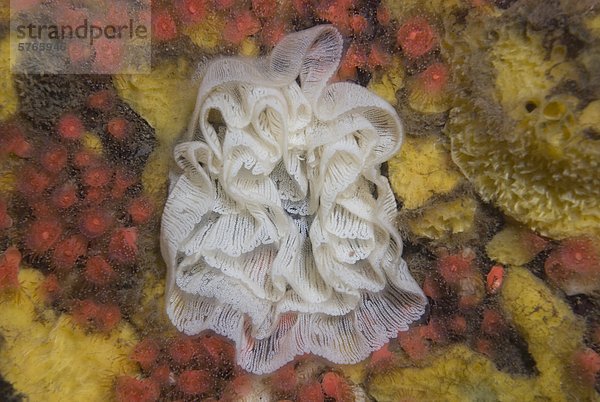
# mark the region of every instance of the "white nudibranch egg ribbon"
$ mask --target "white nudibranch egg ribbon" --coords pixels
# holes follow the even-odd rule
[[[427,298],[411,276],[402,257],[402,241],[395,224],[396,203],[387,179],[380,172],[380,165],[400,149],[404,129],[393,107],[365,88],[351,83],[328,83],[338,68],[343,44],[340,34],[332,26],[322,25],[284,37],[267,58],[251,59],[231,57],[216,59],[206,64],[200,72],[201,83],[192,120],[184,139],[174,150],[176,165],[162,219],[161,249],[168,268],[166,303],[168,316],[179,330],[190,335],[210,329],[235,341],[238,365],[254,373],[270,373],[301,354],[313,353],[340,365],[359,362],[424,314]]]

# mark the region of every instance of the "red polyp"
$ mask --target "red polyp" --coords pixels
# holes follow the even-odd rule
[[[207,360],[208,366],[219,370],[228,368],[233,366],[233,362],[235,357],[235,351],[232,345],[224,339],[219,336],[213,335],[209,335],[198,338],[199,348],[203,353]]]
[[[389,349],[389,343],[390,342],[386,343],[380,348],[376,350],[371,354],[369,363],[369,367],[373,370],[377,372],[385,371],[387,369],[392,366],[395,359],[394,353]]]
[[[194,25],[199,23],[203,21],[207,14],[207,7],[206,0],[174,0],[175,9],[179,18],[183,24],[188,25]]]
[[[552,251],[546,260],[544,266],[544,270],[550,281],[554,283],[569,295],[580,293],[586,293],[595,292],[600,285],[600,246],[598,246],[596,239],[587,237],[576,237],[563,240],[556,249]]]
[[[549,260],[556,259],[564,270],[585,274],[600,274],[600,256],[598,250],[598,246],[592,238],[580,237],[563,240],[557,249],[551,253]]]
[[[47,303],[51,303],[55,301],[59,297],[62,290],[59,283],[57,276],[54,274],[49,274],[45,279],[41,286],[41,288],[44,298]]]
[[[276,45],[284,36],[286,31],[286,27],[284,22],[280,20],[276,20],[272,19],[266,23],[261,32],[261,36],[263,44],[267,46],[272,47]]]
[[[248,36],[253,35],[260,31],[261,27],[261,23],[251,11],[244,11],[236,17],[235,21],[238,29],[245,37]]]
[[[571,364],[573,373],[580,382],[587,386],[593,387],[597,380],[600,373],[600,355],[591,348],[584,348],[574,353]]]
[[[118,70],[123,58],[124,49],[122,43],[106,38],[100,38],[94,44],[95,56],[93,65],[96,72],[108,72]]]
[[[80,169],[84,168],[89,167],[98,163],[99,161],[99,157],[90,151],[83,149],[76,152],[73,158],[73,162],[74,166]]]
[[[347,4],[342,2],[328,1],[329,2],[320,3],[316,10],[319,18],[328,21],[341,31],[344,35],[350,32],[350,18]]]
[[[434,300],[438,300],[442,299],[445,295],[445,291],[440,283],[432,275],[426,276],[422,285],[422,288],[426,296]]]
[[[261,18],[271,18],[276,15],[277,9],[277,0],[252,0],[252,9],[257,16]]]
[[[85,191],[85,195],[83,200],[83,204],[88,206],[92,206],[101,204],[105,200],[106,200],[108,196],[108,192],[104,188],[98,187],[88,187]]]
[[[31,156],[33,148],[31,144],[26,139],[23,129],[17,123],[8,123],[4,124],[0,124],[0,157],[10,153],[22,158],[27,158]]]
[[[72,315],[74,322],[82,326],[87,327],[94,324],[97,317],[99,311],[99,307],[97,303],[90,299],[83,299],[75,302],[72,311]]]
[[[67,54],[69,55],[69,59],[70,63],[74,65],[78,65],[83,63],[87,61],[92,55],[92,48],[88,44],[81,41],[70,41],[67,45]]]
[[[114,106],[115,101],[115,97],[114,93],[110,90],[105,89],[93,93],[88,97],[87,102],[87,106],[94,109],[104,112],[110,111]]]
[[[302,401],[320,402],[324,402],[324,398],[323,391],[320,384],[316,381],[310,382],[305,384],[300,387],[298,391],[297,400]]]
[[[426,70],[419,74],[418,79],[419,84],[423,90],[433,95],[440,94],[447,86],[449,75],[448,67],[442,63],[434,63],[427,68]]]
[[[67,25],[74,26],[80,24],[87,16],[86,11],[79,8],[75,9],[70,7],[68,3],[59,2],[54,10],[54,17],[60,25]]]
[[[420,57],[434,49],[437,45],[438,40],[437,35],[433,28],[425,18],[421,17],[414,17],[405,22],[399,29],[397,35],[397,41],[408,58],[416,58]]]
[[[113,330],[120,323],[121,319],[121,312],[119,306],[115,304],[98,304],[98,310],[96,320],[96,325],[97,329],[103,332],[109,332]]]
[[[252,377],[248,374],[243,373],[239,374],[228,383],[222,395],[221,400],[226,401],[233,401],[243,399],[252,395],[253,387],[253,382]]]
[[[67,113],[62,115],[58,122],[57,126],[57,130],[61,138],[68,140],[78,140],[84,134],[85,128],[80,118],[71,113]]]
[[[408,355],[411,360],[415,361],[419,361],[424,359],[427,355],[429,351],[429,346],[427,342],[421,334],[421,330],[417,327],[418,328],[412,328],[407,331],[403,331],[398,333],[398,341],[404,352]]]
[[[74,183],[69,181],[57,187],[53,192],[51,197],[51,201],[52,205],[59,209],[64,209],[68,208],[72,206],[78,201],[77,192],[77,188]]]
[[[109,212],[100,208],[90,208],[90,209],[82,211],[80,218],[80,229],[83,234],[90,239],[96,238],[106,233],[113,223],[113,218]]]
[[[117,273],[112,267],[105,259],[100,256],[96,256],[89,258],[86,264],[84,272],[84,276],[86,280],[92,283],[100,286],[104,286],[114,281],[117,277]]]
[[[9,214],[8,213],[8,203],[2,198],[0,198],[0,230],[4,230],[9,228],[13,226],[13,221]]]
[[[21,254],[17,248],[11,245],[0,257],[0,290],[9,289],[15,289],[19,287],[18,274],[21,259]]]
[[[474,344],[474,349],[478,352],[485,355],[490,358],[494,358],[495,354],[494,344],[493,344],[491,340],[484,338],[477,338]]]
[[[158,400],[160,396],[160,388],[157,383],[150,379],[137,379],[133,377],[120,377],[117,381],[115,389],[116,400],[119,402],[154,402]]]
[[[129,18],[129,12],[132,12],[134,10],[128,10],[126,5],[122,3],[112,2],[106,11],[105,17],[107,22],[113,25],[118,25],[125,18]]]
[[[128,137],[129,131],[129,124],[128,120],[122,117],[115,117],[110,119],[107,125],[107,130],[110,135],[114,138],[119,141],[123,141]]]
[[[227,10],[231,8],[234,4],[236,2],[233,0],[213,0],[212,2],[215,9],[220,10]]]
[[[213,389],[214,385],[214,380],[209,372],[205,370],[184,370],[179,376],[177,383],[178,388],[186,395],[195,395],[207,393]]]
[[[152,203],[148,198],[144,196],[140,196],[140,197],[133,199],[128,206],[127,210],[131,217],[133,223],[137,225],[147,223],[153,215],[154,209]]]
[[[414,329],[418,329],[420,335],[425,339],[438,343],[444,341],[446,338],[446,332],[440,320],[434,317],[430,320],[428,324],[417,327]]]
[[[350,17],[349,22],[350,27],[352,31],[356,34],[360,34],[364,32],[368,27],[368,22],[366,18],[364,16],[360,15],[354,15]]]
[[[130,357],[134,361],[136,362],[146,371],[150,370],[156,363],[160,352],[160,348],[158,344],[155,340],[150,338],[146,338],[136,345]]]
[[[194,340],[195,339],[182,335],[173,340],[169,346],[169,354],[172,360],[176,365],[183,366],[191,362],[199,353],[199,349]]]
[[[168,41],[174,39],[178,36],[177,27],[173,18],[167,10],[159,10],[152,13],[152,35],[153,39],[160,41]]]
[[[381,5],[377,8],[376,15],[377,20],[381,25],[385,26],[389,25],[391,21],[391,15],[389,10],[385,6]]]
[[[108,248],[109,258],[117,263],[126,264],[135,262],[138,252],[138,247],[137,243],[138,237],[138,231],[136,227],[128,227],[126,228],[120,228],[114,231],[110,239]]]
[[[261,29],[261,23],[255,15],[249,10],[245,10],[238,14],[231,20],[226,25],[223,32],[223,38],[225,41],[236,45],[240,43],[247,37],[258,33]]]
[[[21,158],[28,158],[32,155],[33,151],[33,147],[30,142],[29,142],[23,137],[17,137],[19,138],[14,138],[10,148],[13,154]]]
[[[271,379],[271,386],[275,392],[280,393],[286,395],[292,394],[296,388],[298,384],[298,379],[296,371],[293,363],[289,363],[277,370],[273,375]]]
[[[52,183],[52,179],[48,173],[32,165],[28,165],[21,169],[17,184],[17,191],[27,198],[33,199],[41,196],[45,190],[49,188]]]
[[[170,367],[166,364],[160,364],[152,370],[150,377],[154,381],[161,386],[165,386],[166,385],[174,382],[172,373]]]
[[[67,148],[59,144],[52,144],[43,150],[40,156],[40,164],[49,172],[55,174],[59,172],[64,169],[67,163],[68,157],[68,153]]]
[[[386,52],[383,49],[380,44],[374,44],[371,48],[367,61],[367,65],[371,71],[378,67],[384,67],[388,66],[391,62],[391,56]]]
[[[111,191],[111,197],[115,199],[119,199],[123,197],[128,189],[132,186],[137,183],[137,178],[131,173],[127,171],[123,168],[116,168],[115,177]]]
[[[472,263],[473,257],[469,255],[465,256],[464,254],[453,254],[451,255],[443,256],[438,259],[438,268],[439,272],[446,282],[451,285],[455,285],[459,283],[460,280],[470,276],[473,271]]]
[[[236,25],[236,21],[230,20],[226,24],[222,34],[224,40],[231,44],[237,45],[241,43],[245,38],[245,37],[239,30]]]
[[[482,332],[488,335],[493,336],[498,336],[505,330],[506,326],[505,322],[502,316],[498,311],[488,308],[486,308],[483,313],[481,328]]]
[[[356,80],[358,72],[357,68],[365,68],[367,61],[367,57],[365,52],[356,44],[352,43],[349,47],[346,52],[342,58],[338,72],[338,78],[343,81],[348,80]]]
[[[113,173],[112,169],[105,165],[98,165],[87,168],[83,173],[82,178],[85,185],[92,187],[103,187],[110,183]]]
[[[450,318],[450,320],[448,324],[449,330],[453,333],[457,335],[465,335],[468,329],[468,324],[466,319],[463,315],[457,314]]]
[[[344,401],[353,400],[353,393],[351,388],[348,382],[340,375],[334,372],[327,372],[323,377],[321,385],[324,393],[327,397],[333,398],[337,401]]]
[[[360,68],[364,68],[367,63],[367,58],[366,53],[363,48],[359,47],[356,43],[352,43],[349,47],[344,57],[344,62],[351,66]]]
[[[62,226],[58,219],[51,217],[46,217],[35,220],[28,229],[25,241],[26,247],[33,252],[39,254],[43,254],[52,248],[58,241],[63,232]]]
[[[88,242],[82,235],[74,235],[57,243],[52,254],[52,262],[56,269],[63,271],[70,271],[73,267],[78,259],[87,253]]]
[[[56,212],[53,206],[48,203],[46,199],[38,199],[30,202],[29,205],[32,211],[33,217],[39,218],[54,217]]]
[[[311,6],[311,0],[292,0],[292,5],[294,9],[295,12],[301,17],[306,17],[308,14],[310,10]]]

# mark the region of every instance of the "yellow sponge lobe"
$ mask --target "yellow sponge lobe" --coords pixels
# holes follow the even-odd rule
[[[128,357],[137,341],[135,334],[131,326],[123,322],[109,334],[87,333],[73,323],[69,315],[56,313],[46,307],[41,299],[40,288],[45,276],[35,269],[24,268],[19,271],[19,289],[11,293],[0,294],[0,335],[5,341],[0,349],[0,372],[4,378],[12,384],[18,392],[26,395],[30,401],[103,401],[112,400],[114,379],[122,374],[134,375],[138,372],[136,366]]]

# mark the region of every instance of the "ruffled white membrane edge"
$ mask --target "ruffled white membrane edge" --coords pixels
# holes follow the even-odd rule
[[[167,265],[166,307],[168,316],[179,330],[189,335],[210,329],[233,340],[236,344],[238,365],[257,374],[272,372],[300,354],[313,353],[340,365],[359,362],[422,316],[426,307],[426,298],[401,258],[402,242],[395,225],[396,204],[388,182],[379,172],[379,165],[397,152],[402,141],[403,129],[395,110],[387,103],[364,88],[350,83],[326,84],[338,67],[343,41],[336,29],[326,24],[285,36],[269,56],[263,59],[223,58],[212,61],[203,68],[194,114],[183,143],[176,147],[175,156],[179,169],[171,174],[171,187],[162,218],[161,250]],[[314,167],[310,197],[320,205],[308,234],[312,245],[321,261],[340,261],[334,245],[327,243],[340,237],[321,235],[322,227],[337,204],[341,205],[368,222],[386,246],[369,259],[373,273],[364,274],[347,269],[347,264],[331,267],[319,266],[319,277],[325,277],[328,291],[302,289],[304,296],[314,294],[312,302],[286,290],[286,282],[299,289],[294,272],[272,274],[274,291],[268,291],[250,283],[239,271],[227,274],[205,263],[208,254],[222,259],[218,251],[207,252],[199,259],[193,251],[203,247],[189,239],[195,236],[202,240],[218,199],[219,209],[238,214],[234,203],[229,205],[213,181],[215,176],[223,177],[223,168],[227,165],[226,142],[208,123],[208,110],[214,103],[217,89],[244,84],[270,91],[285,91],[299,105],[296,110],[282,111],[298,125],[317,125],[302,143],[308,154],[334,152],[343,145],[360,164],[356,176],[378,190],[369,214],[358,199],[340,195],[350,187],[359,192],[361,184],[332,190],[327,182],[328,172],[319,172],[321,164]],[[289,215],[271,216],[273,246],[279,254],[297,231]],[[254,164],[256,170],[269,171],[272,167],[268,159],[285,160],[291,139],[286,137],[280,144],[264,150],[265,160]],[[262,199],[247,198],[247,209],[257,216],[266,215],[265,211],[282,210],[281,201],[266,194]],[[343,144],[349,128],[363,132],[365,150]],[[232,110],[229,119],[242,128],[245,123],[243,113]],[[299,77],[301,92],[294,95],[294,84]],[[302,187],[302,177],[296,177],[297,186]],[[243,106],[243,102],[237,99],[234,105]],[[288,173],[294,168],[287,162]],[[192,251],[184,252],[187,243]]]

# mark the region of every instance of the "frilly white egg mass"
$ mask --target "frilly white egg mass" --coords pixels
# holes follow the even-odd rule
[[[323,25],[285,36],[268,57],[253,60],[233,57],[216,59],[204,66],[194,114],[184,141],[173,152],[178,169],[173,173],[170,193],[163,214],[161,239],[162,251],[168,267],[167,314],[179,330],[191,335],[210,329],[235,341],[239,365],[254,373],[270,373],[303,353],[314,353],[336,363],[350,364],[362,360],[425,313],[426,297],[411,276],[402,257],[402,241],[395,225],[396,203],[387,179],[380,174],[380,165],[398,151],[403,137],[402,125],[393,107],[361,86],[350,83],[327,84],[339,65],[343,43],[340,35],[333,26]]]

